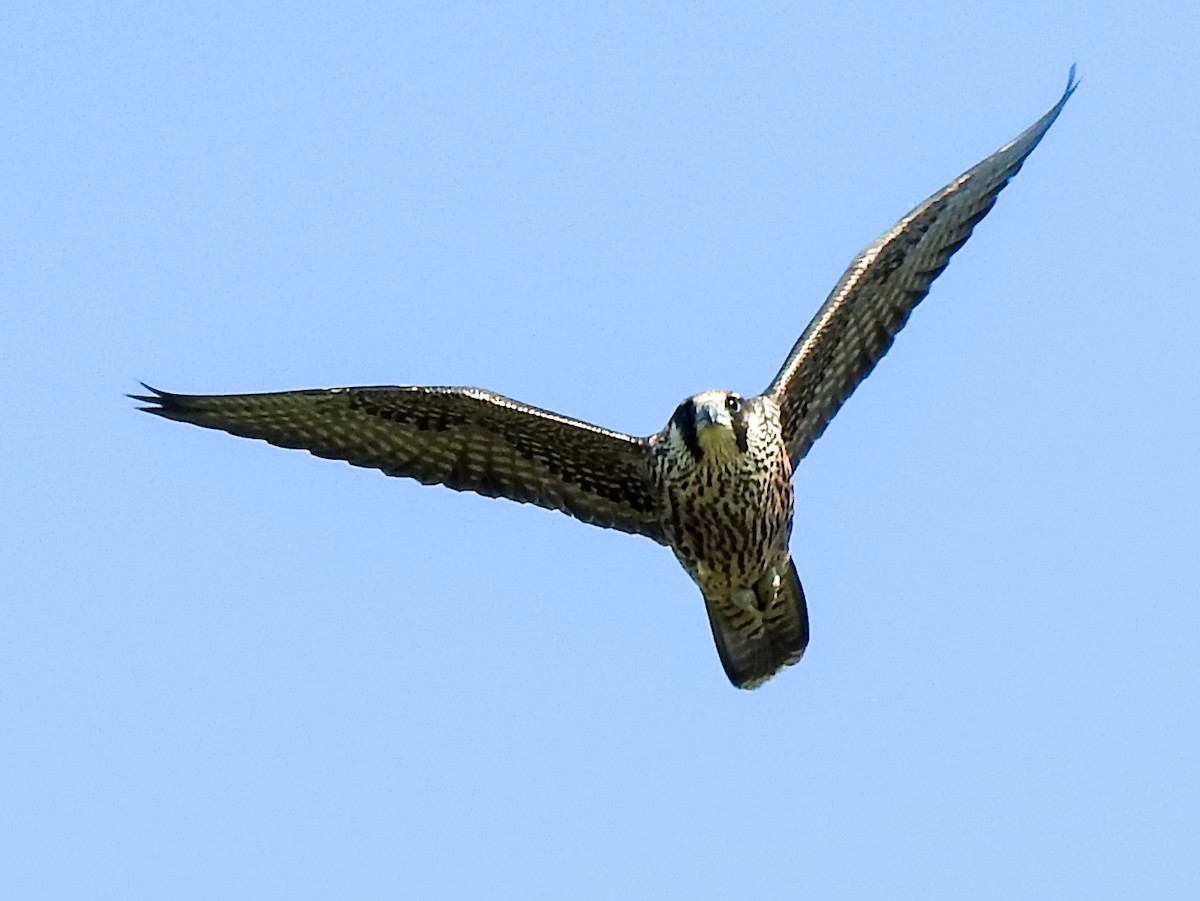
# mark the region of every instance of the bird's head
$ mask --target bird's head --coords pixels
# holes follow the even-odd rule
[[[725,463],[748,451],[748,420],[752,413],[752,402],[732,392],[714,390],[701,393],[683,401],[676,410],[668,427],[671,439],[682,445],[696,462],[702,461]]]

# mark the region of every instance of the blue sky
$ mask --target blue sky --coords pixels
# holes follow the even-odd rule
[[[38,5],[0,12],[0,100],[8,126],[0,150],[0,375],[4,379],[0,636],[0,881],[12,898],[276,898],[1183,897],[1200,892],[1200,627],[1196,234],[1200,14],[1194,4],[1048,4],[590,4],[299,6]],[[1075,61],[1083,83],[1055,127],[799,470],[793,551],[810,600],[813,640],[804,662],[756,693],[730,689],[715,656],[697,589],[663,548],[547,512],[438,489],[143,416],[123,396],[142,379],[173,391],[224,392],[385,383],[472,384],[637,435],[657,431],[681,398],[708,387],[760,391],[854,253],[924,197],[1016,134],[1056,100]]]

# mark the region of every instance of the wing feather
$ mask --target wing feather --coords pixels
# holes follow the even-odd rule
[[[151,395],[133,397],[150,405],[141,409],[159,416],[291,448],[420,481],[558,510],[588,523],[642,535],[665,544],[651,482],[648,441],[573,420],[476,388],[402,386],[341,388],[238,395],[182,395],[147,387]]]
[[[1074,65],[1062,98],[1041,118],[1019,136],[920,204],[855,259],[795,345],[766,392],[780,405],[785,439],[794,469],[855,389],[885,354],[910,315],[957,250],[967,241],[975,225],[989,212],[999,194],[1047,132],[1077,86]]]

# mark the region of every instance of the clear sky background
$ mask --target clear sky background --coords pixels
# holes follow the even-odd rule
[[[1045,3],[814,4],[214,5],[186,12],[164,4],[7,5],[0,15],[0,378],[0,523],[0,893],[13,899],[1195,897],[1200,891],[1200,543],[1197,210],[1200,205],[1200,5]],[[793,549],[810,601],[813,639],[805,661],[756,693],[731,689],[714,653],[698,591],[664,548],[537,509],[437,489],[141,415],[123,395],[143,380],[179,392],[227,392],[388,383],[476,385],[633,434],[658,431],[681,398],[708,387],[759,392],[853,255],[917,202],[1021,131],[1056,101],[1076,61],[1082,88],[876,370],[799,467]]]

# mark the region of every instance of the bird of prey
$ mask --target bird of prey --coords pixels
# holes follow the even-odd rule
[[[645,536],[670,548],[701,591],[721,664],[733,686],[752,689],[801,659],[810,638],[806,600],[788,549],[793,516],[792,473],[841,406],[887,351],[910,314],[1048,130],[1077,86],[1072,68],[1065,92],[1053,107],[1025,131],[912,210],[854,259],[762,395],[746,397],[730,391],[705,391],[680,402],[661,431],[648,437],[630,436],[551,413],[478,388],[405,386],[355,387],[232,395],[183,395],[146,387],[150,395],[134,395],[149,413],[417,480],[560,511],[590,524]]]

